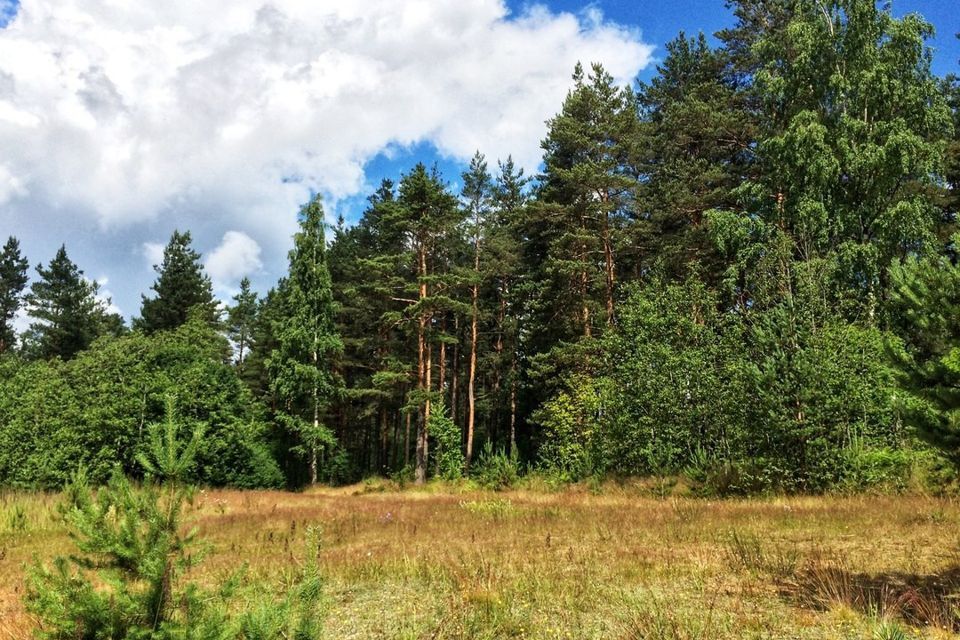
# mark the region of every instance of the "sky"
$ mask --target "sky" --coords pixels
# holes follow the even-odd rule
[[[0,239],[16,234],[33,267],[50,259],[61,244],[123,316],[138,314],[141,294],[148,292],[163,246],[174,229],[190,230],[219,297],[228,299],[246,275],[262,293],[284,273],[298,207],[316,193],[324,194],[328,218],[356,219],[373,187],[384,177],[396,179],[416,162],[436,163],[455,191],[466,161],[479,149],[492,164],[509,154],[531,174],[537,171],[546,120],[560,108],[575,62],[599,61],[622,85],[652,78],[666,44],[681,31],[711,34],[732,22],[723,0],[549,0],[540,4],[515,0],[234,0],[230,2],[79,0],[0,0]],[[893,0],[894,14],[919,11],[936,26],[934,71],[939,74],[960,71],[960,13],[955,0]]]

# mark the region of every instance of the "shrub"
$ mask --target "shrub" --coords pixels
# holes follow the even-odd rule
[[[516,484],[521,474],[520,461],[515,447],[508,456],[503,449],[494,451],[491,441],[487,441],[471,471],[472,478],[483,488],[499,491],[511,488]]]
[[[461,449],[460,438],[461,440],[460,430],[447,414],[445,405],[441,402],[434,404],[429,420],[428,431],[435,439],[435,458],[439,477],[446,480],[454,480],[462,477],[465,459]]]

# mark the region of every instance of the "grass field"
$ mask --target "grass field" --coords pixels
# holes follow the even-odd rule
[[[649,498],[634,490],[612,487],[597,494],[571,489],[561,492],[378,491],[364,486],[301,493],[210,491],[198,494],[190,517],[213,546],[195,578],[219,578],[246,561],[252,577],[277,590],[296,561],[308,526],[322,526],[329,638],[561,638],[670,639],[757,638],[947,638],[960,626],[950,594],[960,590],[960,504],[949,500],[924,497],[817,497],[730,501]],[[25,565],[71,551],[70,540],[56,518],[56,495],[8,494],[0,496],[0,640],[29,638],[33,623],[21,607]]]

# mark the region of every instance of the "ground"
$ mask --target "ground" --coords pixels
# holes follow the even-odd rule
[[[277,590],[297,559],[308,527],[322,528],[328,638],[539,638],[688,639],[747,638],[873,639],[954,637],[948,628],[960,628],[949,593],[960,590],[959,504],[951,500],[921,496],[798,497],[741,500],[657,499],[630,487],[493,493],[435,488],[399,491],[376,483],[295,493],[259,491],[206,491],[198,494],[190,516],[212,546],[196,578],[223,576],[245,561],[252,575]],[[56,516],[57,494],[0,494],[0,640],[29,638],[33,623],[21,607],[25,565],[71,551],[70,541]]]

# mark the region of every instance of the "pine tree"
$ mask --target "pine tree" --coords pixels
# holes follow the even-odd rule
[[[44,621],[43,636],[52,640],[81,637],[95,638],[173,637],[174,627],[191,626],[191,637],[210,638],[223,621],[218,617],[207,618],[198,593],[181,585],[183,573],[190,565],[195,533],[182,533],[183,508],[192,490],[181,482],[195,458],[201,435],[198,427],[186,445],[178,439],[179,424],[173,412],[173,400],[168,398],[166,423],[151,426],[149,447],[140,460],[152,477],[163,485],[149,484],[140,491],[117,470],[107,485],[94,492],[81,469],[66,488],[67,500],[61,509],[81,555],[57,559],[52,570],[38,565],[31,575],[27,606]],[[96,582],[88,575],[92,568],[99,575]]]
[[[707,231],[706,212],[712,209],[733,207],[738,202],[734,191],[753,168],[753,146],[756,136],[744,84],[737,76],[727,51],[711,49],[704,35],[692,39],[682,34],[667,45],[667,56],[657,69],[657,76],[647,84],[641,84],[638,93],[641,116],[635,151],[639,180],[633,214],[637,221],[630,234],[634,239],[632,261],[640,273],[656,268],[672,279],[685,279],[695,264],[702,269],[701,276],[715,284],[723,267]]]
[[[462,194],[466,211],[473,254],[472,269],[468,280],[470,287],[470,340],[467,387],[467,409],[465,465],[468,469],[473,457],[474,436],[476,416],[476,382],[480,316],[479,303],[480,289],[485,279],[481,266],[481,257],[485,250],[482,244],[486,241],[489,229],[493,195],[493,181],[487,169],[487,164],[483,155],[477,152],[472,159],[469,168],[462,176],[463,182]]]
[[[230,640],[237,638],[272,640],[319,637],[323,622],[322,581],[318,562],[319,548],[315,531],[307,529],[307,551],[295,581],[287,585],[282,598],[264,597],[261,583],[252,599],[242,603],[230,599],[240,585],[242,574],[237,572],[215,590],[189,581],[187,575],[202,555],[196,529],[184,530],[185,508],[196,490],[184,482],[195,464],[203,433],[198,423],[187,441],[183,439],[172,396],[167,398],[165,422],[149,426],[149,439],[138,459],[148,481],[138,487],[117,470],[106,485],[94,489],[84,471],[78,471],[66,488],[61,512],[79,553],[57,557],[51,567],[36,563],[27,579],[26,608],[42,622],[36,636],[50,640],[67,640],[79,638]]]
[[[114,334],[122,330],[122,320],[115,314],[108,313],[105,302],[97,299],[98,283],[87,280],[80,269],[68,257],[65,246],[61,247],[46,269],[38,264],[37,270],[39,277],[31,286],[30,291],[25,297],[28,314],[33,320],[25,338],[27,352],[36,357],[70,359],[78,352],[87,348],[94,339],[101,335]]]
[[[929,256],[924,258],[910,258],[902,265],[894,266],[891,273],[893,286],[891,302],[896,329],[903,341],[903,345],[892,344],[889,352],[901,375],[901,383],[911,399],[904,404],[904,416],[924,439],[941,449],[955,464],[960,464],[960,266],[941,256]],[[954,236],[953,243],[960,243],[960,236]]]
[[[433,348],[440,332],[434,324],[438,315],[445,311],[465,312],[465,307],[451,297],[453,281],[446,253],[457,244],[456,231],[462,219],[462,213],[454,196],[449,193],[436,169],[429,172],[421,162],[400,180],[398,198],[382,208],[383,222],[392,234],[398,234],[402,239],[400,254],[384,257],[384,261],[392,264],[401,278],[391,278],[392,297],[403,305],[401,309],[386,313],[383,321],[414,325],[416,338],[416,390],[410,394],[408,405],[418,409],[416,444],[415,477],[417,483],[426,482],[428,454],[428,428],[432,404],[436,399]]]
[[[27,276],[28,262],[26,258],[21,255],[18,241],[15,237],[10,236],[0,252],[0,354],[11,348],[15,343],[16,337],[13,327],[13,321],[22,303],[22,295],[28,280]]]
[[[236,352],[235,361],[239,374],[243,375],[244,366],[252,347],[254,328],[257,320],[258,298],[256,292],[252,291],[249,278],[245,277],[240,281],[240,290],[233,298],[233,304],[227,310],[227,333],[234,345]]]
[[[185,323],[194,307],[209,323],[215,323],[220,317],[213,294],[211,281],[204,273],[200,254],[191,248],[191,236],[189,232],[174,231],[165,248],[161,264],[153,266],[158,275],[152,287],[155,297],[142,296],[141,317],[134,322],[135,327],[149,334],[159,331],[175,329]]]
[[[517,455],[518,396],[521,373],[520,368],[522,323],[528,316],[528,270],[533,266],[522,263],[523,246],[522,226],[529,202],[527,187],[530,181],[508,155],[507,160],[499,163],[499,171],[494,189],[494,222],[487,244],[487,259],[495,297],[494,353],[489,363],[495,374],[495,380],[507,390],[506,397],[499,400],[507,405],[509,450],[512,457]]]
[[[336,362],[343,350],[343,344],[336,330],[335,319],[336,312],[326,255],[324,215],[320,196],[316,196],[301,209],[299,217],[300,230],[294,235],[294,247],[289,255],[289,275],[279,286],[280,308],[275,329],[277,346],[269,361],[273,389],[281,401],[293,429],[299,437],[308,459],[310,484],[317,484],[319,477],[319,455],[322,448],[333,444],[333,436],[323,419],[338,391],[339,384],[335,369]]]
[[[410,350],[406,342],[405,325],[395,317],[404,303],[395,299],[397,293],[406,298],[405,288],[410,274],[397,260],[404,253],[403,236],[385,222],[385,215],[395,203],[395,189],[392,181],[385,179],[368,200],[369,205],[356,225],[348,227],[341,221],[338,225],[328,254],[335,299],[338,305],[338,327],[344,343],[344,354],[341,363],[346,389],[339,407],[340,420],[357,426],[350,433],[352,440],[349,444],[358,460],[385,473],[398,467],[404,453],[398,450],[400,425],[405,393],[412,381]]]
[[[611,76],[599,65],[594,65],[589,76],[578,63],[573,76],[574,88],[568,93],[560,113],[548,122],[549,132],[541,145],[544,150],[544,172],[539,178],[538,200],[527,231],[531,240],[528,249],[537,254],[527,258],[539,266],[536,311],[548,329],[547,344],[538,351],[547,352],[560,341],[573,342],[581,338],[592,338],[601,328],[614,323],[616,293],[618,236],[626,216],[636,181],[629,166],[630,149],[638,121],[632,91],[616,87]]]

